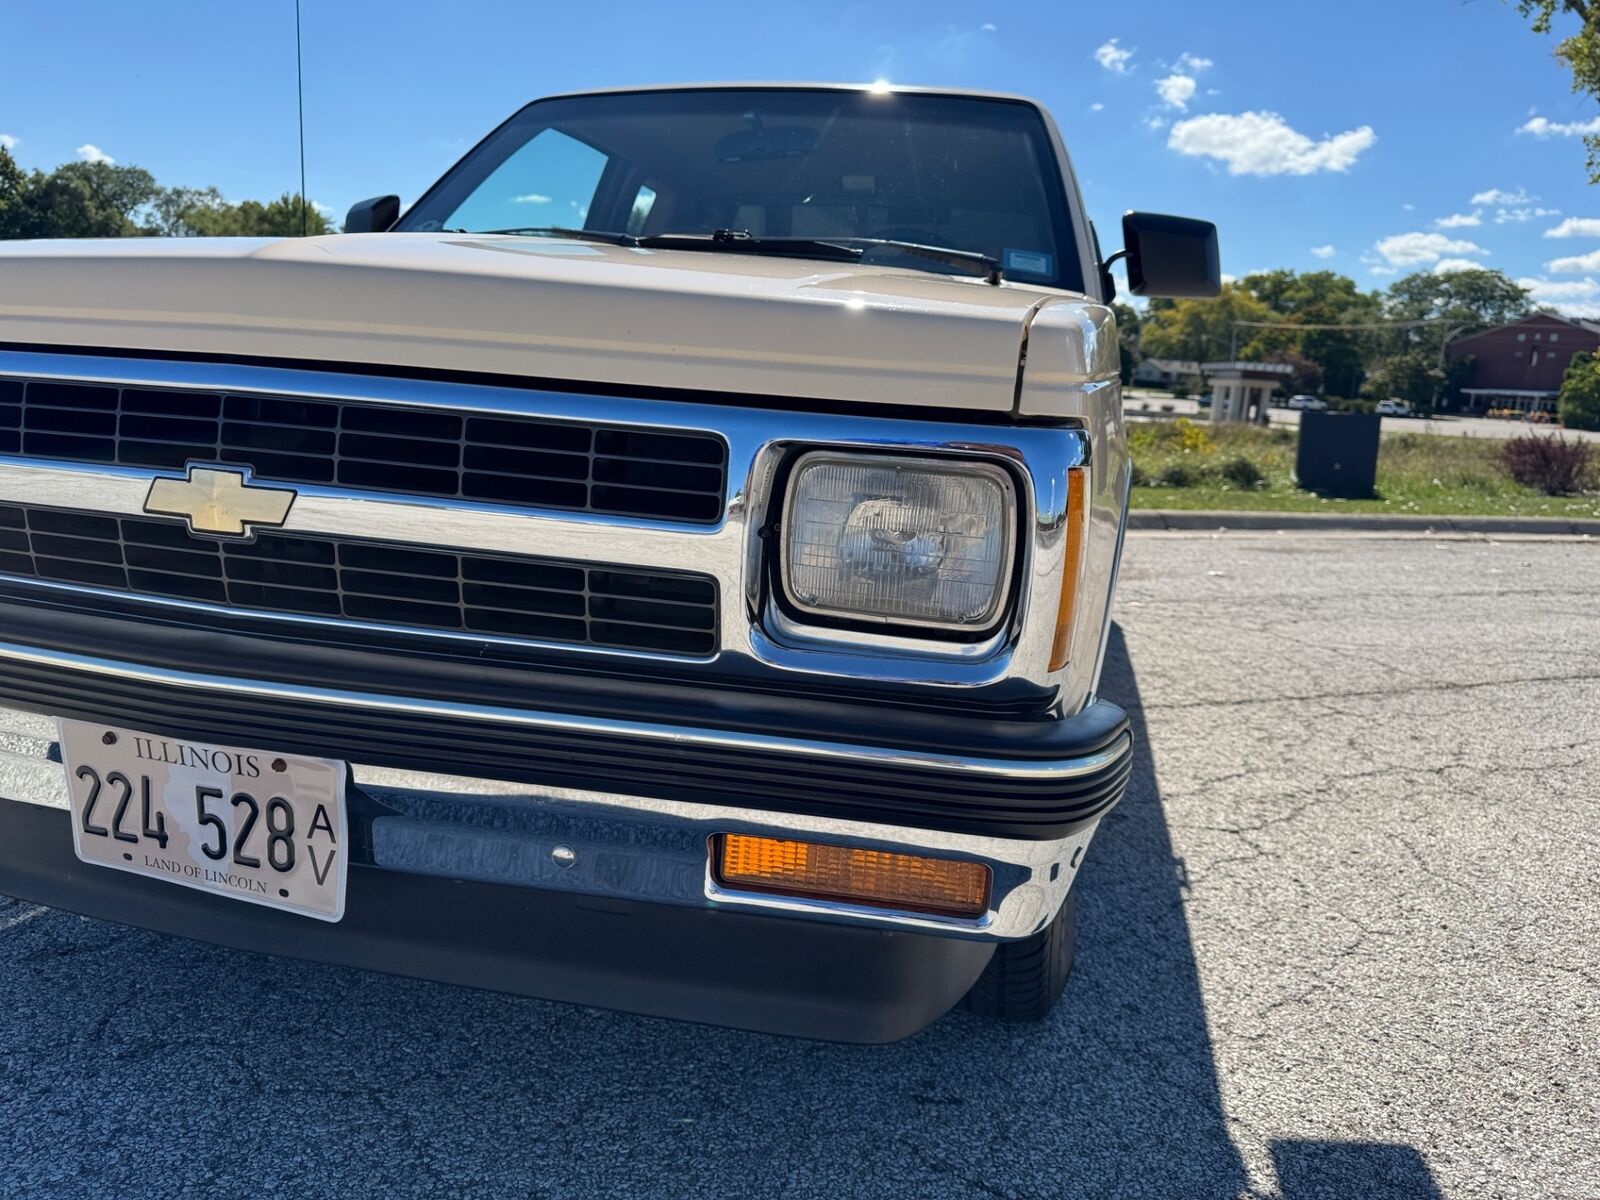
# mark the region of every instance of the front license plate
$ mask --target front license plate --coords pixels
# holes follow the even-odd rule
[[[344,763],[333,760],[292,756],[269,751],[184,741],[106,725],[61,719],[58,734],[69,784],[75,852],[83,862],[127,871],[327,921],[339,921],[344,911],[348,853]]]

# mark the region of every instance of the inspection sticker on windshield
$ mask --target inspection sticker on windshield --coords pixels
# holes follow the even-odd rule
[[[59,723],[59,740],[70,793],[74,847],[80,860],[323,920],[336,922],[343,917],[348,861],[344,763],[233,746],[184,741],[107,725],[62,719]]]
[[[1054,274],[1053,255],[1046,252],[1006,248],[1003,250],[1002,263],[1003,270],[1009,274],[1028,274],[1049,276]]]

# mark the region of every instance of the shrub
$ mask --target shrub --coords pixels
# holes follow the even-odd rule
[[[1182,462],[1172,462],[1163,465],[1154,477],[1155,486],[1175,488],[1191,487],[1200,482],[1200,474],[1197,470]]]
[[[1135,487],[1143,487],[1150,486],[1150,479],[1149,472],[1136,460],[1131,463],[1130,486]]]
[[[1237,455],[1224,460],[1217,469],[1218,476],[1227,482],[1241,489],[1253,489],[1258,487],[1265,481],[1265,474],[1249,457]]]
[[[1558,410],[1561,423],[1568,428],[1587,430],[1600,430],[1600,364],[1592,354],[1582,353],[1575,355],[1565,374],[1558,401]]]
[[[1560,435],[1544,436],[1530,434],[1509,438],[1501,448],[1501,462],[1516,483],[1552,496],[1567,495],[1582,490],[1590,479],[1595,463],[1592,445],[1582,440],[1568,440]]]

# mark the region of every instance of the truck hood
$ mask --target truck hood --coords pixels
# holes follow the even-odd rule
[[[1028,327],[1042,306],[1105,310],[1071,294],[909,270],[730,254],[648,250],[555,239],[434,233],[331,236],[305,239],[144,239],[0,244],[0,343],[166,352],[477,372],[592,383],[996,412],[1012,411],[1021,393],[1019,373]],[[1052,371],[1052,384],[1069,383],[1097,357],[1087,345],[1068,358],[1079,370]],[[1066,320],[1091,336],[1103,320]]]

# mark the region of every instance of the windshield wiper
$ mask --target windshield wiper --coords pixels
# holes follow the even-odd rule
[[[709,233],[665,233],[638,237],[634,243],[645,248],[694,250],[781,255],[853,262],[860,259],[863,252],[836,241],[819,239],[757,237],[744,230],[719,229]]]
[[[762,253],[820,258],[836,261],[860,261],[869,249],[881,247],[891,249],[913,256],[973,270],[995,286],[1002,281],[1001,265],[997,260],[980,253],[893,239],[847,236],[825,239],[786,237],[759,237],[742,230],[720,229],[709,234],[669,233],[636,238],[631,244],[649,248],[706,250],[740,253]]]
[[[826,239],[791,237],[758,237],[744,230],[720,229],[708,233],[665,233],[646,236],[554,226],[541,226],[478,231],[483,233],[561,237],[630,247],[740,253],[768,254],[839,261],[859,262],[870,249],[881,247],[949,265],[967,268],[985,277],[990,284],[998,286],[1002,279],[1001,264],[983,253],[929,245],[904,240],[849,236]]]
[[[972,268],[976,273],[984,276],[991,285],[999,286],[1003,278],[1001,262],[980,252],[930,245],[903,240],[862,237],[843,237],[835,240],[853,246],[892,248],[910,255],[951,265]]]
[[[472,232],[493,234],[558,237],[636,247],[640,241],[631,234],[600,231],[593,231],[557,226],[542,226],[499,229]],[[450,231],[446,232],[469,232],[464,230]]]

